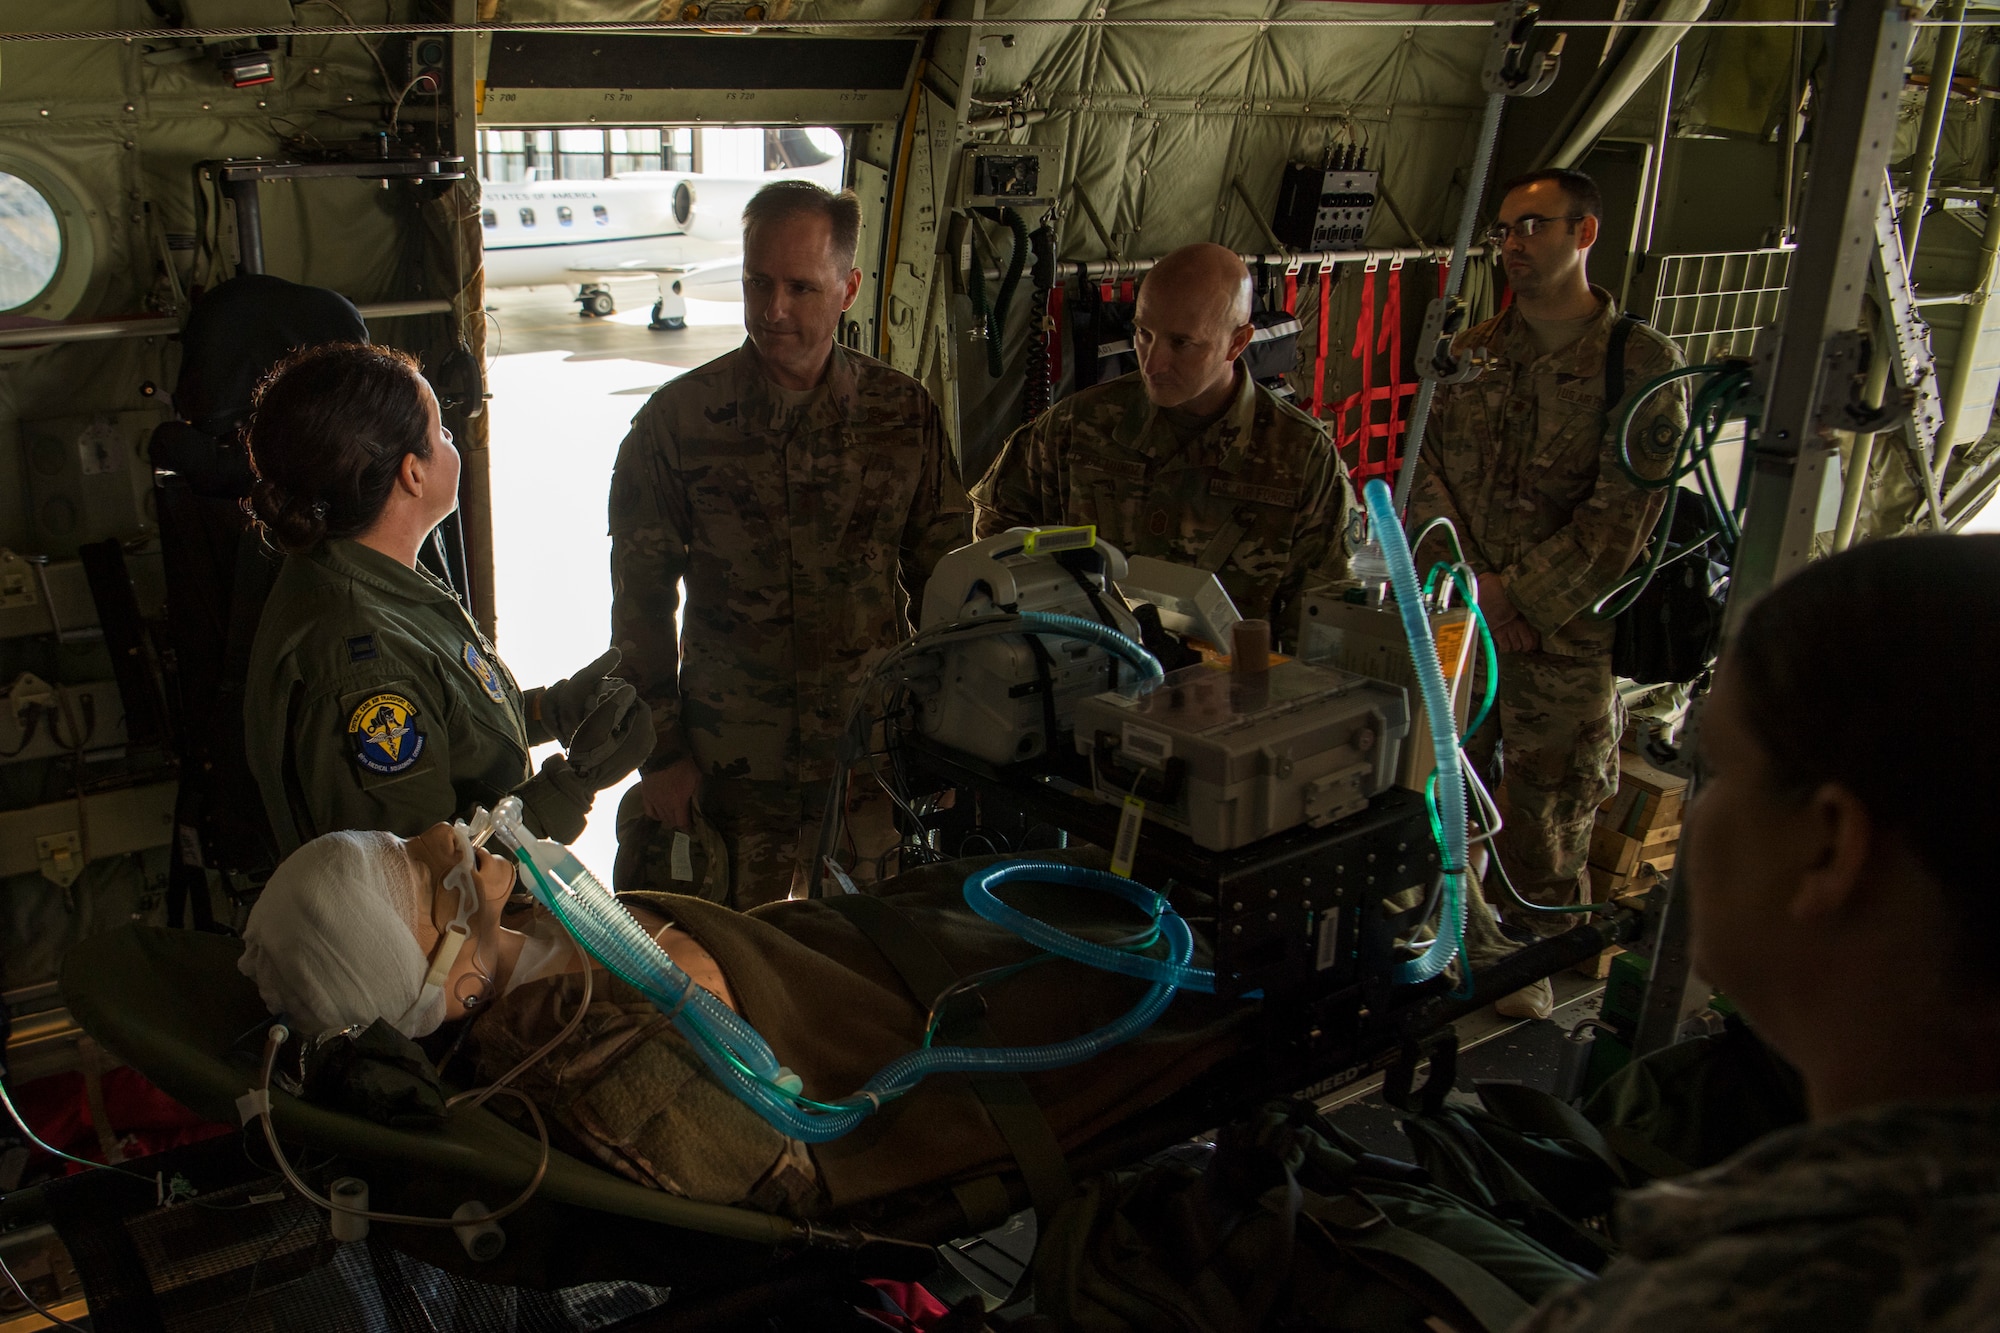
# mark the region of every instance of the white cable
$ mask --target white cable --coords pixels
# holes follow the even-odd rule
[[[34,1312],[55,1326],[84,1333],[84,1326],[62,1318],[36,1301],[6,1264],[4,1258],[0,1258],[0,1274],[4,1274],[7,1281]]]
[[[576,937],[570,936],[570,942],[582,964],[583,992],[576,1013],[554,1037],[472,1098],[468,1105],[476,1110],[495,1093],[508,1090],[513,1081],[538,1064],[575,1033],[581,1024],[593,999],[594,979],[592,962]]]
[[[277,1053],[290,1033],[283,1025],[275,1022],[267,1033],[259,1088],[250,1096],[261,1100],[253,1109],[253,1114],[262,1121],[263,1133],[275,1161],[287,1181],[303,1197],[330,1214],[337,1212],[384,1223],[450,1229],[465,1225],[463,1218],[444,1218],[375,1212],[347,1207],[317,1193],[298,1176],[279,1144],[270,1108],[271,1076]],[[507,1205],[482,1217],[481,1222],[497,1222],[529,1203],[542,1182],[550,1162],[550,1140],[544,1119],[534,1101],[511,1087],[491,1089],[512,1096],[524,1106],[536,1128],[541,1152],[539,1164],[523,1192]],[[477,1095],[480,1089],[456,1095],[445,1102],[448,1110]]]

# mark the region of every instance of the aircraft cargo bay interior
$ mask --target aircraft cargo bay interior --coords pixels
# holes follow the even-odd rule
[[[2000,793],[2000,420],[2000,10],[1973,0],[1221,0],[0,0],[0,1330],[921,1330],[925,1333],[1977,1329],[2000,1308],[2000,926],[1988,832]]]

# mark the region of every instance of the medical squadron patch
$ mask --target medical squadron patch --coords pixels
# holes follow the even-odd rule
[[[416,725],[417,709],[408,699],[392,692],[370,696],[351,713],[347,728],[357,764],[368,771],[380,774],[395,774],[405,772],[417,763],[425,747],[426,737]]]
[[[482,655],[474,644],[468,642],[464,644],[463,660],[475,676],[490,699],[496,703],[504,703],[506,698],[498,671]]]

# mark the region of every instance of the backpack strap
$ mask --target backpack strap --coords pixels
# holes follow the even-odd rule
[[[1632,329],[1647,322],[1638,316],[1628,313],[1621,313],[1614,322],[1608,338],[1604,367],[1604,407],[1607,419],[1626,394],[1625,351]]]
[[[1451,1296],[1488,1333],[1505,1333],[1529,1311],[1531,1305],[1503,1281],[1457,1251],[1392,1222],[1372,1201],[1355,1191],[1338,1197],[1307,1193],[1303,1209],[1332,1243],[1366,1263],[1370,1256],[1386,1256],[1424,1274]]]
[[[1074,1183],[1059,1142],[1018,1073],[967,1075],[967,1082],[1016,1161],[1034,1204],[1038,1220],[1045,1223],[1059,1204],[1073,1192]],[[919,1003],[926,1003],[960,980],[959,973],[907,916],[884,899],[865,894],[850,894],[821,900],[849,919],[881,952]],[[994,1036],[982,1021],[977,1028],[981,1040],[993,1045]],[[980,1211],[991,1213],[990,1189],[979,1196]]]

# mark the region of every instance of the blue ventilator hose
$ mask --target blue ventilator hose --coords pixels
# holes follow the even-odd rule
[[[1024,631],[1045,632],[1061,637],[1093,642],[1129,663],[1140,674],[1135,686],[1139,694],[1149,692],[1164,680],[1164,671],[1157,659],[1145,648],[1115,628],[1087,618],[1052,612],[1021,612],[1018,620]]]
[[[1423,602],[1411,552],[1388,487],[1379,479],[1371,479],[1363,489],[1372,532],[1387,561],[1393,590],[1406,635],[1436,757],[1436,774],[1443,857],[1443,888],[1439,922],[1434,938],[1423,954],[1400,965],[1396,980],[1412,985],[1435,978],[1450,965],[1462,945],[1467,905],[1466,867],[1468,858],[1466,795],[1454,718],[1445,688],[1442,667]]]
[[[503,838],[527,873],[530,891],[602,965],[646,995],[671,1020],[722,1084],[781,1133],[805,1142],[825,1142],[846,1135],[884,1103],[905,1094],[930,1074],[952,1072],[1031,1072],[1073,1066],[1145,1032],[1165,1013],[1181,983],[1175,977],[1204,975],[1187,966],[1193,955],[1193,933],[1163,897],[1121,878],[1082,868],[1046,862],[994,868],[1011,873],[985,878],[977,892],[968,879],[966,897],[981,911],[976,894],[1005,909],[990,893],[990,884],[1021,878],[1111,892],[1149,912],[1169,953],[1165,960],[1143,959],[1115,950],[1104,950],[1122,965],[1111,969],[1153,981],[1139,1001],[1122,1018],[1068,1041],[1021,1048],[928,1046],[893,1060],[853,1095],[829,1103],[806,1098],[799,1078],[783,1067],[757,1031],[678,967],[653,938],[566,849],[546,868],[539,863],[531,836]],[[1064,949],[1102,949],[1016,913],[1064,942]],[[1151,963],[1158,975],[1147,975],[1128,965],[1134,962]]]
[[[1044,951],[1103,970],[1201,993],[1214,993],[1214,971],[1186,966],[1186,959],[1159,959],[1083,940],[1007,904],[992,893],[995,886],[1015,880],[1095,889],[1127,900],[1158,921],[1171,946],[1171,931],[1189,931],[1165,897],[1127,878],[1092,869],[1053,862],[1015,861],[992,865],[967,877],[963,890],[966,903],[981,917],[1001,926]]]

